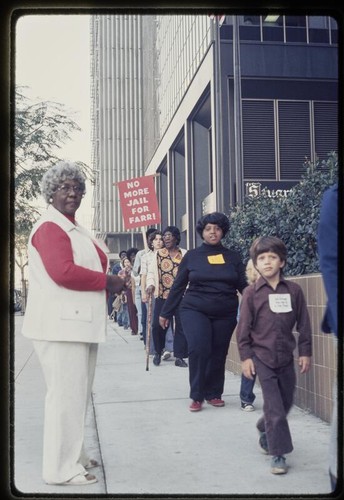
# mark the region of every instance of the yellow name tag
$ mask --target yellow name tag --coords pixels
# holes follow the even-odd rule
[[[217,255],[212,255],[208,256],[208,262],[211,264],[224,264],[225,262],[223,256],[223,254],[219,254]]]

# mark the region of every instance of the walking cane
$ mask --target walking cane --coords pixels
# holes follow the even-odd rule
[[[149,364],[150,344],[151,331],[152,315],[152,293],[150,293],[148,299],[148,304],[147,321],[147,325],[146,346],[146,371],[149,371]]]

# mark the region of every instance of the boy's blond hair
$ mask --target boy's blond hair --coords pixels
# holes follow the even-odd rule
[[[251,260],[250,258],[246,265],[246,272],[245,270],[246,277],[248,284],[252,284],[256,282],[259,276],[259,274],[255,267],[254,266],[252,258]]]

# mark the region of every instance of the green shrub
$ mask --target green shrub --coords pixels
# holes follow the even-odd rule
[[[327,161],[318,162],[314,164],[309,161],[305,162],[301,181],[291,189],[287,197],[270,198],[264,190],[258,197],[246,197],[243,204],[230,208],[228,216],[230,221],[230,229],[224,240],[225,245],[240,252],[244,261],[247,262],[249,255],[249,249],[254,239],[260,236],[273,235],[279,237],[286,244],[288,252],[288,261],[284,274],[292,276],[319,272],[319,265],[317,251],[317,232],[321,202],[324,191],[338,181],[338,159],[336,153],[332,152],[328,156]]]

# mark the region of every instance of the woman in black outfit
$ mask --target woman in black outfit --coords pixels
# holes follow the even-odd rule
[[[181,261],[176,278],[161,312],[159,320],[162,327],[167,328],[170,321],[178,307],[185,335],[187,339],[189,354],[189,368],[190,396],[193,401],[190,406],[190,411],[200,411],[204,400],[216,407],[224,406],[225,402],[221,398],[224,389],[225,373],[225,363],[231,337],[237,322],[238,300],[238,290],[240,294],[247,285],[245,274],[245,267],[238,253],[223,246],[221,241],[229,229],[229,222],[226,215],[218,212],[205,215],[198,221],[196,229],[204,241],[201,246],[187,252]]]

